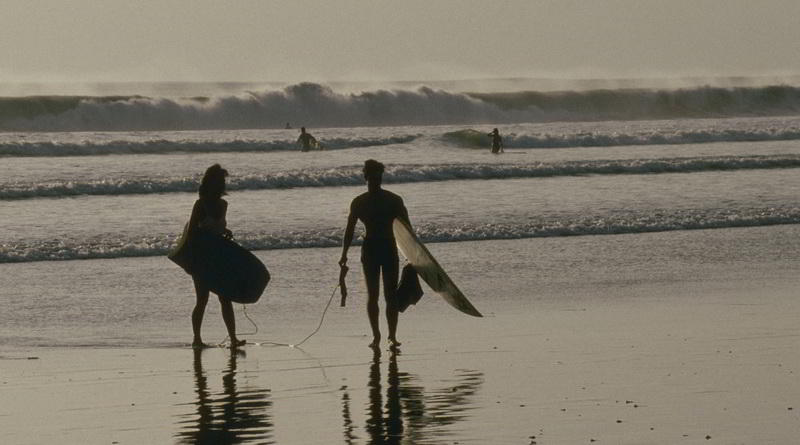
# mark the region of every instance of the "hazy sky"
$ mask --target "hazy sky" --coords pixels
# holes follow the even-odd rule
[[[525,76],[570,77],[637,77],[697,75],[779,75],[800,73],[800,0],[582,0],[578,1],[494,0],[479,1],[433,0],[322,0],[318,1],[226,0],[0,0],[0,81],[87,80],[252,80],[256,81],[343,80],[411,80]]]

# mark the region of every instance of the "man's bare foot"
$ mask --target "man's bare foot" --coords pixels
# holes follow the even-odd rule
[[[246,341],[244,340],[232,339],[231,342],[230,347],[231,349],[235,349],[246,344]]]
[[[390,348],[396,348],[402,345],[401,344],[396,338],[392,338],[390,339],[389,340],[389,344]]]
[[[195,340],[192,344],[192,348],[197,349],[202,349],[207,348],[210,346],[206,344],[199,340]]]
[[[377,337],[373,339],[373,340],[368,346],[373,349],[375,349],[379,348],[380,338],[381,337]]]

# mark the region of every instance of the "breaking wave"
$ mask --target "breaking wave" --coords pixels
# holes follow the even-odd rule
[[[282,128],[286,122],[300,122],[316,128],[327,127],[381,126],[605,120],[664,119],[681,118],[787,115],[800,113],[800,88],[788,86],[746,87],[729,88],[707,87],[670,90],[634,89],[550,92],[464,93],[422,87],[415,90],[378,90],[355,93],[340,93],[327,86],[311,83],[303,83],[272,91],[256,91],[241,95],[187,98],[183,99],[137,96],[48,96],[0,98],[0,131],[117,131]]]
[[[800,168],[800,155],[755,155],[751,156],[728,156],[652,159],[572,161],[523,164],[468,164],[394,165],[389,167],[384,175],[384,183],[413,183],[458,180],[477,180],[568,176],[594,174],[630,174],[679,173],[778,168]],[[199,176],[189,177],[182,176],[160,179],[136,177],[92,180],[80,182],[70,181],[57,181],[37,183],[6,183],[0,190],[0,200],[74,196],[79,195],[119,195],[165,193],[196,192],[199,182]],[[306,169],[269,174],[242,175],[230,178],[227,190],[258,190],[363,185],[363,175],[361,165],[326,169]]]
[[[640,145],[694,144],[698,143],[776,141],[795,140],[800,139],[800,127],[782,128],[750,129],[711,128],[698,130],[646,131],[626,133],[597,131],[591,132],[567,133],[520,134],[510,133],[503,136],[503,143],[506,148],[559,148],[582,147],[602,147]],[[441,138],[447,143],[466,148],[489,148],[490,140],[485,132],[469,129],[445,133]]]
[[[97,142],[67,143],[42,141],[34,142],[15,141],[11,142],[0,142],[0,156],[27,157],[88,156],[103,155],[142,154],[166,154],[179,152],[202,153],[297,151],[296,139],[273,140],[241,139],[222,141],[154,139],[143,141],[116,140],[105,142]],[[343,149],[408,143],[419,137],[415,135],[399,135],[383,138],[327,138],[322,141],[326,150],[335,149]]]
[[[800,223],[800,207],[769,207],[745,209],[708,209],[668,210],[656,212],[633,212],[603,216],[576,216],[553,219],[532,220],[522,223],[461,224],[453,225],[419,224],[414,228],[420,237],[426,243],[590,235],[623,234],[668,231],[760,226]],[[94,239],[73,244],[60,240],[28,242],[22,241],[0,245],[0,263],[64,260],[157,256],[165,255],[177,240],[174,235],[153,236],[144,238],[126,238],[116,235],[108,239]],[[310,231],[258,234],[237,233],[237,241],[249,250],[273,250],[278,249],[340,247],[342,237],[341,227]]]

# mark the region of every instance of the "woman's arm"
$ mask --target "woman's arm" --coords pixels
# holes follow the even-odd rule
[[[221,218],[220,218],[222,230],[222,234],[225,238],[232,239],[233,237],[232,231],[227,228],[227,222],[226,217],[227,213],[228,205],[227,201],[223,199],[220,199],[221,211]]]
[[[203,215],[204,210],[201,202],[198,198],[194,204],[188,224],[188,234],[190,234],[198,227]]]

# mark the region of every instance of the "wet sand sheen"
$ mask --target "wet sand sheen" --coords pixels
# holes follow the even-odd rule
[[[330,313],[322,331],[301,349],[250,345],[237,355],[219,347],[197,353],[177,342],[141,347],[108,344],[102,347],[2,347],[0,389],[4,401],[0,410],[0,426],[8,443],[195,443],[201,440],[248,443],[534,443],[791,443],[800,432],[800,393],[797,386],[800,302],[796,301],[796,258],[768,248],[768,238],[792,246],[798,227],[778,227],[592,238],[595,269],[585,265],[572,270],[561,267],[550,250],[553,246],[581,248],[581,239],[541,240],[433,245],[432,249],[487,317],[481,320],[464,317],[429,295],[401,319],[402,350],[397,356],[383,349],[378,357],[368,349],[359,278],[353,278],[348,309]],[[310,316],[291,319],[281,315],[279,296],[263,303],[272,313],[253,311],[263,330],[250,340],[292,340],[315,323],[318,305],[312,305]],[[537,279],[525,295],[510,283],[493,296],[483,287],[518,274],[535,254],[522,258],[514,248],[551,257],[536,264]],[[677,252],[712,247],[718,251],[699,265],[688,263],[666,272],[663,264],[676,262],[660,244],[670,242]],[[478,248],[496,267],[492,275],[469,276],[468,254]],[[654,251],[665,256],[637,264],[610,264],[603,256],[618,257],[617,249],[626,249],[633,260]],[[726,240],[741,247],[742,259],[725,254]],[[299,252],[271,253],[273,262],[286,262]],[[219,315],[209,313],[209,339],[213,339]],[[762,246],[760,253],[746,250],[750,246]]]

